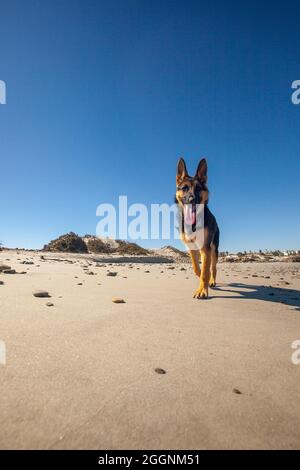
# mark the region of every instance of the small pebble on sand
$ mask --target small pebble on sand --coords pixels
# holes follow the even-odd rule
[[[118,303],[118,304],[122,303],[126,303],[124,299],[120,298],[113,298],[112,301],[114,303]]]
[[[33,292],[33,296],[36,297],[41,298],[50,297],[49,293],[47,291],[41,290],[37,290]]]

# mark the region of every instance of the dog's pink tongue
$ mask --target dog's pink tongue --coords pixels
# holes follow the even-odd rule
[[[185,223],[189,225],[193,225],[195,222],[195,213],[192,209],[192,205],[189,204],[184,206],[184,217]]]

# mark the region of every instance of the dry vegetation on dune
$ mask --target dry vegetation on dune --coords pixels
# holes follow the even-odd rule
[[[72,232],[63,235],[58,238],[54,240],[50,241],[50,243],[44,246],[43,251],[59,252],[82,253],[88,253],[88,249],[86,244],[83,239],[76,234]]]
[[[91,237],[87,237],[86,240],[86,244],[89,252],[97,254],[101,253],[112,253],[112,249],[109,245],[104,243],[100,238]]]
[[[50,241],[50,243],[44,246],[43,251],[60,252],[81,253],[104,254],[112,254],[144,256],[150,255],[153,256],[153,252],[142,247],[135,243],[122,240],[103,239],[89,235],[82,237],[72,232],[61,236],[54,240]]]
[[[119,254],[134,255],[143,255],[145,256],[150,254],[154,255],[148,250],[143,248],[135,243],[125,241],[121,240],[117,240],[117,241],[119,245],[118,252]]]

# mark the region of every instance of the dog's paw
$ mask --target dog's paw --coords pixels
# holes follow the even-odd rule
[[[208,288],[206,287],[201,287],[197,289],[194,294],[193,297],[194,298],[200,299],[201,298],[203,299],[208,297]]]
[[[209,286],[213,288],[214,287],[216,287],[216,280],[214,278],[210,278],[209,285]]]

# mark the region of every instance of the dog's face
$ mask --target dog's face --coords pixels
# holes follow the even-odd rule
[[[178,163],[177,167],[176,186],[177,184],[176,195],[176,200],[182,208],[183,210],[186,223],[193,225],[196,221],[196,204],[204,204],[208,202],[208,190],[206,185],[207,179],[207,163],[205,159],[201,159],[194,177],[189,176],[186,168],[185,161],[181,158]]]

